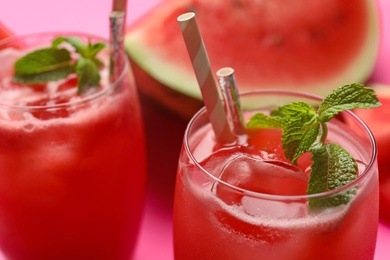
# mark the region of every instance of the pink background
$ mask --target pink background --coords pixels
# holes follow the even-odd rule
[[[0,0],[0,22],[6,25],[16,34],[22,34],[40,31],[62,30],[73,31],[83,31],[106,37],[108,36],[108,14],[112,2],[108,0],[70,0],[64,1],[42,0]],[[139,260],[160,259],[173,260],[171,209],[163,203],[156,197],[154,192],[149,189],[145,213],[135,259]],[[382,16],[382,43],[378,60],[372,77],[372,81],[390,84],[390,0],[378,0]],[[390,226],[380,223],[378,235],[377,251],[375,260],[384,260],[390,258]],[[137,1],[129,1],[128,8],[128,23],[132,22],[141,16],[161,0],[139,0]]]

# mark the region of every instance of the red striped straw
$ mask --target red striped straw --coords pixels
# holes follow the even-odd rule
[[[230,143],[235,140],[229,126],[223,104],[220,98],[217,85],[213,75],[207,53],[204,46],[203,40],[198,27],[194,12],[190,12],[180,15],[177,19],[179,23],[181,30],[192,64],[201,92],[206,109],[217,140],[222,143]]]

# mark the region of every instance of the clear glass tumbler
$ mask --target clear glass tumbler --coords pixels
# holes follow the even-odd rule
[[[72,74],[65,79],[43,84],[25,85],[12,82],[13,66],[15,60],[25,53],[37,48],[48,47],[56,36],[78,36],[85,42],[105,41],[90,34],[60,33],[42,33],[10,38],[0,43],[0,136],[0,250],[7,259],[129,259],[134,251],[143,206],[146,175],[146,159],[143,126],[138,98],[135,85],[127,59],[118,79],[110,84],[109,77],[109,54],[108,47],[99,54],[104,66],[100,69],[101,77],[100,85],[81,94],[77,93],[77,77]]]
[[[373,259],[375,250],[378,224],[378,169],[376,159],[376,145],[372,134],[365,124],[350,111],[344,111],[329,122],[328,140],[343,146],[356,160],[359,170],[357,179],[349,184],[326,192],[310,195],[306,194],[307,182],[310,171],[310,156],[304,155],[298,162],[298,166],[291,165],[285,159],[281,145],[281,131],[275,129],[253,132],[247,131],[247,135],[242,137],[245,141],[235,145],[221,145],[216,142],[206,111],[202,109],[191,120],[186,130],[179,159],[175,191],[174,212],[174,245],[175,259],[318,259]],[[303,101],[316,106],[322,99],[308,94],[277,90],[265,90],[240,95],[246,123],[250,116],[259,111],[266,112],[293,101]],[[334,207],[319,207],[313,210],[309,206],[309,201],[336,199],[352,194],[351,200]],[[261,150],[252,149],[253,145],[264,148]]]

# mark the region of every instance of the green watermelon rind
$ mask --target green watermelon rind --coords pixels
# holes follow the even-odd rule
[[[194,72],[189,70],[178,64],[170,63],[165,60],[160,58],[154,47],[146,46],[144,39],[148,37],[148,32],[147,27],[139,26],[135,26],[125,35],[125,48],[130,58],[141,68],[153,78],[168,87],[195,99],[201,99],[201,95]],[[374,68],[378,52],[380,29],[376,6],[371,0],[366,0],[367,6],[369,27],[367,36],[361,52],[350,64],[343,72],[328,80],[317,83],[310,83],[310,88],[303,88],[294,84],[279,84],[263,86],[258,86],[261,88],[271,88],[294,89],[303,90],[317,95],[324,96],[337,86],[353,82],[358,83],[365,83],[370,76]],[[181,8],[184,4],[177,1],[171,1],[171,9],[165,8],[156,9],[159,15],[163,16],[168,14],[176,8]],[[251,86],[239,85],[240,91],[246,91],[254,89],[255,86]],[[158,51],[162,51],[161,47]]]
[[[183,70],[175,66],[168,63],[162,59],[158,59],[158,55],[153,55],[150,49],[146,48],[145,45],[139,44],[143,33],[138,31],[126,36],[125,39],[125,45],[127,53],[132,59],[137,64],[152,77],[161,83],[171,88],[184,94],[197,99],[201,98],[200,91],[194,73],[188,73],[188,70]]]

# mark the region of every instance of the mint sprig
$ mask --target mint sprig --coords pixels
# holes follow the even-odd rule
[[[16,61],[14,65],[14,74],[13,81],[27,85],[31,84],[44,83],[65,78],[72,73],[76,73],[78,78],[78,94],[85,92],[89,87],[95,87],[99,85],[100,79],[99,67],[103,66],[103,62],[96,56],[100,51],[104,49],[106,45],[102,42],[92,43],[90,41],[86,44],[78,37],[73,36],[69,37],[63,37],[61,36],[54,39],[50,47],[36,50],[25,55]],[[75,49],[74,51],[79,54],[77,59],[73,59],[70,51],[60,46],[63,42],[67,42]]]
[[[345,185],[356,179],[358,172],[358,168],[354,159],[347,151],[337,144],[326,141],[328,131],[326,123],[339,113],[343,111],[358,108],[373,108],[381,105],[372,88],[365,87],[363,84],[355,84],[345,85],[336,89],[322,100],[317,110],[313,107],[303,102],[297,102],[282,106],[275,110],[271,111],[270,116],[258,113],[251,118],[248,124],[248,128],[279,128],[283,129],[282,138],[283,149],[287,159],[291,160],[291,163],[296,164],[299,157],[303,154],[309,152],[313,155],[311,158],[312,162],[311,171],[307,193],[310,194],[325,192]],[[353,189],[344,194],[338,195],[332,198],[322,199],[313,199],[309,202],[311,207],[326,206],[337,206],[348,202],[353,195],[354,191]]]

